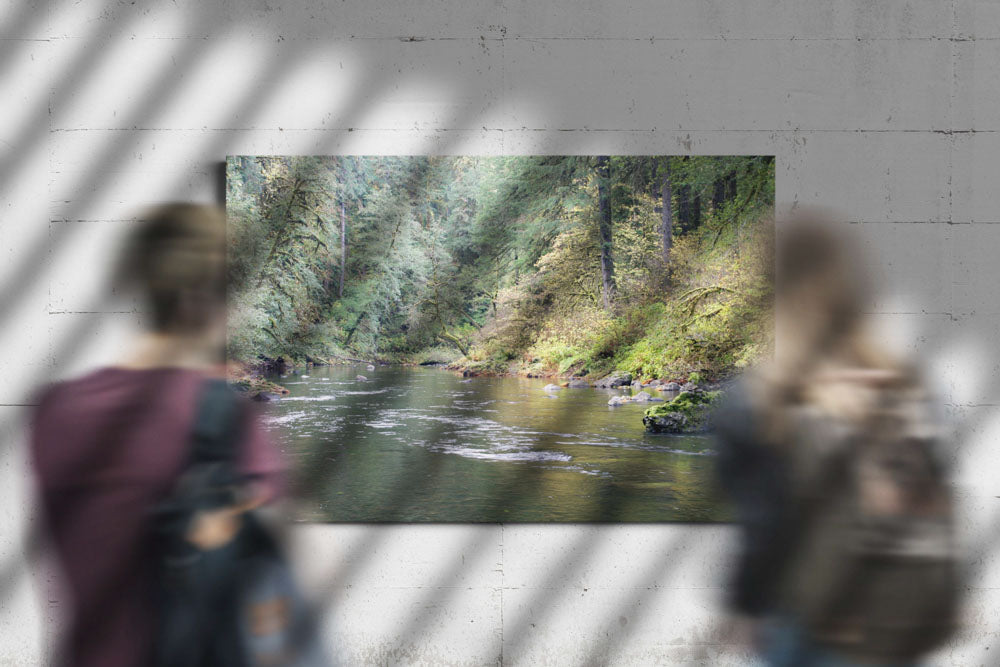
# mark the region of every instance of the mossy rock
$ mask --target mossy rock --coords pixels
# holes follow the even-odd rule
[[[709,417],[713,405],[717,400],[720,392],[683,392],[672,400],[649,408],[644,414],[643,423],[647,431],[654,433],[695,433],[703,431],[708,427]]]

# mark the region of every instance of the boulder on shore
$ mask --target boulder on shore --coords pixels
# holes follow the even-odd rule
[[[675,382],[668,382],[660,385],[660,390],[670,392],[678,392],[681,390],[681,386]]]
[[[252,400],[259,402],[266,402],[275,401],[280,399],[280,395],[272,392],[265,391],[261,391],[252,396]]]
[[[590,384],[586,381],[581,379],[573,379],[569,381],[568,386],[570,388],[589,388]]]
[[[621,371],[616,371],[596,382],[595,386],[599,388],[615,388],[621,386],[627,386],[631,384],[632,380],[632,376],[630,373]]]
[[[698,387],[695,383],[691,382],[687,382],[681,387],[681,391],[686,392],[693,392],[698,391]]]
[[[553,384],[548,384],[544,387],[544,391],[549,393],[559,391],[563,388],[559,385]]]

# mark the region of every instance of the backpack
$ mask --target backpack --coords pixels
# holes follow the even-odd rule
[[[152,665],[156,667],[246,667],[261,665],[288,667],[320,667],[328,664],[318,641],[316,618],[303,598],[277,539],[254,510],[240,514],[236,535],[221,547],[202,551],[186,539],[188,528],[196,512],[235,506],[245,481],[237,470],[237,446],[241,439],[243,401],[221,380],[205,381],[197,410],[188,465],[167,498],[155,507],[152,518],[155,576],[155,602],[158,618]]]
[[[942,644],[957,626],[960,579],[954,535],[954,505],[940,453],[943,437],[939,422],[934,422],[930,403],[918,388],[875,388],[867,398],[871,407],[861,421],[833,416],[811,404],[793,408],[795,444],[791,449],[792,496],[797,504],[791,562],[782,590],[787,610],[802,623],[813,640],[853,657],[887,662],[912,660]]]

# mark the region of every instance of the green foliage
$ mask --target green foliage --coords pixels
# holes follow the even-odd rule
[[[465,358],[464,364],[477,371],[596,375],[620,368],[641,377],[714,378],[769,353],[770,230],[764,221],[773,205],[773,158],[611,156],[606,183],[613,224],[610,251],[617,291],[610,309],[603,305],[596,158],[583,156],[421,157],[233,157],[227,164],[227,207],[231,219],[230,272],[232,283],[229,353],[232,358],[354,356],[416,362]],[[664,262],[663,204],[675,212],[668,227],[669,261]]]
[[[456,362],[461,359],[461,354],[452,347],[442,346],[433,347],[422,349],[410,355],[409,359],[412,363],[421,364],[448,364]]]

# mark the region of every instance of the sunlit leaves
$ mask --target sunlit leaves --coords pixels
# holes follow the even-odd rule
[[[770,296],[759,243],[759,219],[773,207],[773,159],[754,157],[680,157],[614,156],[609,163],[613,258],[618,294],[610,311],[601,307],[601,272],[594,157],[582,156],[430,157],[340,157],[233,157],[228,162],[227,203],[231,221],[231,353],[240,358],[346,354],[394,359],[419,358],[424,350],[450,348],[477,358],[547,364],[550,371],[598,370],[602,364],[629,364],[643,373],[716,362],[737,363],[760,352],[758,319]],[[660,243],[663,182],[667,174],[674,183],[672,209],[683,209],[681,198],[700,200],[696,218],[674,226],[673,250],[667,267]]]

